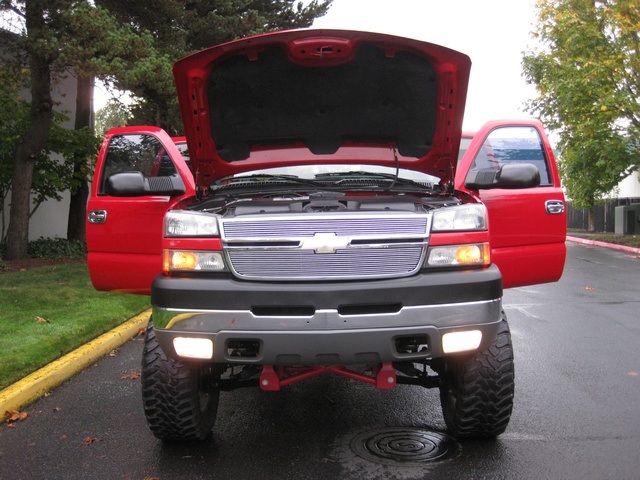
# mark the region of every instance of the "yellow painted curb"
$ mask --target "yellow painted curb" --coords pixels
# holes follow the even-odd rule
[[[97,360],[123,344],[138,334],[140,328],[145,328],[150,316],[150,310],[146,310],[117,327],[13,384],[0,392],[0,423],[4,421],[4,413],[8,410],[14,410],[18,411],[41,397],[53,388],[59,385]]]

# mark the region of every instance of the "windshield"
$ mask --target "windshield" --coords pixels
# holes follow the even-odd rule
[[[186,142],[179,142],[175,144],[182,156],[186,163],[189,164],[189,160],[190,160],[189,154],[188,147]]]
[[[457,163],[458,161],[458,165],[465,154],[468,149],[473,138],[474,137],[464,136],[461,139]]]

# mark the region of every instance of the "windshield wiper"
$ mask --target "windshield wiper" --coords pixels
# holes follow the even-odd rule
[[[397,178],[394,174],[360,171],[352,171],[348,172],[334,172],[315,175],[315,180],[301,178],[293,175],[256,174],[238,177],[229,177],[210,185],[210,191],[212,195],[227,194],[236,194],[253,193],[257,191],[272,193],[303,191],[308,192],[311,188],[315,191],[393,191],[424,192],[433,188],[431,183],[422,183],[403,178]]]
[[[369,182],[383,179],[385,184],[379,184],[379,187],[397,191],[397,187],[413,187],[421,191],[433,189],[433,184],[427,182],[423,183],[397,176],[395,174],[378,172],[358,171],[350,171],[348,172],[334,172],[316,175],[316,180],[328,179],[332,180],[332,185],[345,185],[357,183],[362,183],[364,180]],[[339,180],[333,180],[339,178]]]
[[[240,193],[253,192],[257,189],[266,190],[270,192],[283,190],[286,191],[296,190],[300,186],[324,189],[327,187],[325,183],[301,178],[294,175],[256,174],[236,177],[227,177],[216,183],[210,185],[210,189],[213,194],[224,192],[227,193]]]
[[[218,182],[225,182],[225,185],[236,185],[246,183],[257,183],[274,182],[295,183],[307,185],[315,185],[319,186],[320,184],[312,180],[301,178],[295,175],[277,174],[255,174],[251,175],[248,175],[232,177],[226,177]]]

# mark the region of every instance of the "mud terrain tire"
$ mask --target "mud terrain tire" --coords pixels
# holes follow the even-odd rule
[[[514,372],[513,351],[510,333],[504,312],[496,340],[490,347],[472,357],[460,357],[444,361],[444,367],[440,373],[443,381],[440,387],[440,399],[445,422],[450,432],[458,439],[485,438],[495,437],[504,432],[509,422],[512,411],[514,394]]]
[[[157,342],[152,321],[150,321],[146,333],[142,364],[142,395],[145,414],[149,428],[156,437],[164,441],[181,441],[204,440],[210,433],[216,418],[220,391],[215,386],[215,380],[206,364],[186,364],[173,359],[167,358]]]

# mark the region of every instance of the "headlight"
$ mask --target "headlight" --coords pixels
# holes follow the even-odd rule
[[[217,216],[205,213],[175,210],[166,213],[164,224],[164,237],[215,237],[219,235]]]
[[[169,249],[164,251],[163,268],[166,273],[173,272],[186,272],[191,271],[214,272],[225,271],[225,266],[223,257],[221,252],[178,250]]]
[[[485,206],[481,204],[467,204],[458,206],[448,207],[435,211],[433,218],[432,231],[462,231],[485,230],[487,226],[487,214]]]

